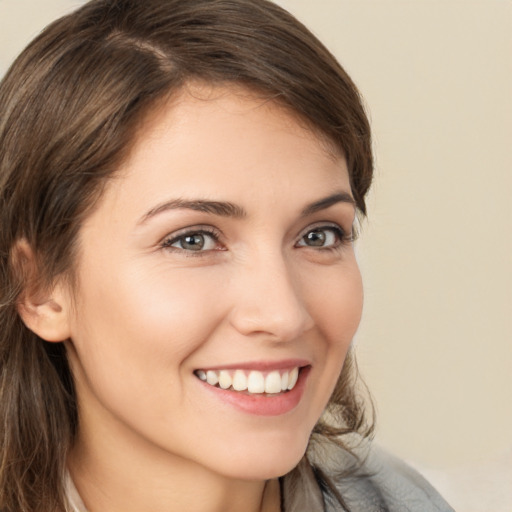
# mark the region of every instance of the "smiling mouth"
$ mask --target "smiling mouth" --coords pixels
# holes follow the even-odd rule
[[[266,395],[273,396],[291,391],[297,383],[301,367],[296,367],[286,370],[275,370],[268,372],[253,370],[234,369],[234,370],[223,369],[219,370],[196,370],[194,373],[197,378],[211,386],[227,390],[257,395]]]

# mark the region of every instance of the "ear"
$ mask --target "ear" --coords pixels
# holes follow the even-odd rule
[[[17,309],[20,316],[26,327],[43,339],[49,342],[62,342],[70,337],[69,315],[71,308],[69,292],[61,279],[49,289],[43,288],[37,259],[32,249],[26,240],[20,240],[16,244],[11,255],[14,267],[21,277],[23,284],[23,290],[19,298]]]

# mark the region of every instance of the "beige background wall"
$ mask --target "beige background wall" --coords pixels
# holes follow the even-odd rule
[[[281,4],[289,8],[325,41],[356,81],[368,103],[375,136],[377,175],[370,202],[369,216],[359,248],[366,286],[366,311],[357,340],[360,364],[377,403],[379,442],[423,469],[459,511],[512,511],[512,1],[405,0],[282,0]]]
[[[353,77],[366,98],[374,130],[377,174],[370,201],[369,220],[364,226],[359,252],[366,283],[366,310],[357,341],[361,369],[376,399],[378,414],[378,442],[420,467],[450,497],[458,510],[499,512],[512,509],[512,68],[512,2],[505,0],[280,0],[281,4],[296,14],[328,45]],[[0,0],[0,75],[25,43],[50,20],[80,3],[73,0]]]

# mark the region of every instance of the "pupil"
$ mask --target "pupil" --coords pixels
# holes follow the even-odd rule
[[[306,236],[307,241],[309,246],[323,246],[325,243],[326,237],[324,232],[320,231],[310,231]]]
[[[195,234],[197,235],[191,235],[184,237],[182,244],[183,249],[199,250],[203,248],[204,244],[204,236],[199,234]]]

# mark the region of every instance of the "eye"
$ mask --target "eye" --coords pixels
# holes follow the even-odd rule
[[[164,248],[176,249],[191,252],[201,252],[215,250],[218,246],[218,238],[215,233],[205,231],[204,229],[199,231],[189,231],[167,239],[162,244]]]
[[[296,245],[300,247],[325,248],[336,248],[342,243],[349,240],[350,237],[345,236],[344,232],[340,227],[330,226],[321,226],[323,227],[318,227],[308,230],[299,240]]]

